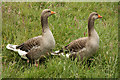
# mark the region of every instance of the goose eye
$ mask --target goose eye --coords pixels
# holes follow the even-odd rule
[[[50,12],[52,11],[47,11]]]
[[[97,16],[99,15],[97,14],[96,14]]]

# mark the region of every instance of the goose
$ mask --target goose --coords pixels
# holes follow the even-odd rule
[[[83,60],[83,58],[87,58],[92,56],[97,51],[99,47],[99,37],[95,29],[94,28],[94,21],[99,18],[101,18],[103,17],[97,14],[99,13],[93,12],[89,15],[88,24],[88,37],[85,37],[74,40],[66,46],[60,50],[56,51],[53,53],[50,54],[53,55],[62,55],[67,57],[68,58],[73,58],[73,59],[77,58],[78,62],[80,60]]]
[[[36,67],[37,66],[38,66],[37,62],[41,55],[43,55],[55,47],[55,41],[52,33],[50,29],[49,30],[48,21],[48,17],[52,15],[53,14],[54,14],[56,13],[48,9],[46,9],[42,11],[41,16],[42,33],[42,35],[35,37],[32,38],[28,40],[20,45],[18,45],[8,44],[6,47],[7,49],[18,52],[18,53],[23,59],[27,59],[27,62],[29,62],[29,60],[35,60]]]

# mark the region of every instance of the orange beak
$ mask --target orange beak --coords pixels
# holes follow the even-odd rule
[[[51,14],[55,14],[55,12],[51,11]]]
[[[98,15],[98,18],[102,18],[102,16]]]

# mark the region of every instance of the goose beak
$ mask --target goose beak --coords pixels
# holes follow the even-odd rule
[[[51,14],[55,14],[55,12],[51,11]]]
[[[102,16],[98,15],[98,18],[102,18]]]

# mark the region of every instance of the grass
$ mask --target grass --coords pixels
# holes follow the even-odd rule
[[[3,59],[2,61],[3,65],[2,76],[4,78],[49,78],[100,78],[116,78],[118,77],[117,64],[118,54],[117,56],[118,50],[118,3],[103,3],[99,2],[99,3],[95,2],[91,3],[85,3],[73,2],[75,3],[64,2],[58,3],[60,2],[41,2],[37,3],[33,2],[29,3],[30,2],[18,3],[11,3],[13,2],[5,3],[6,2],[2,3],[2,55]],[[94,56],[90,58],[91,62],[87,64],[70,60],[63,57],[58,57],[56,56],[51,58],[47,58],[45,62],[40,64],[39,67],[32,66],[25,61],[24,61],[19,57],[17,53],[6,49],[6,45],[9,43],[14,44],[20,44],[29,39],[30,38],[40,35],[42,31],[41,28],[40,18],[42,9],[43,10],[47,8],[50,8],[51,10],[56,12],[56,15],[52,15],[49,19],[49,26],[54,36],[56,42],[56,46],[53,51],[57,50],[71,42],[71,41],[84,36],[84,32],[85,32],[87,37],[87,27],[89,14],[92,12],[96,12],[102,16],[104,17],[95,21],[95,28],[100,38],[99,49],[95,56]]]

